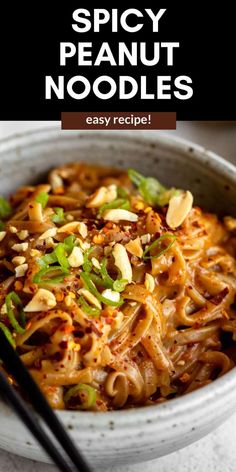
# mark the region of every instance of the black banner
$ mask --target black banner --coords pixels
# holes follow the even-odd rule
[[[129,111],[176,112],[178,120],[236,120],[236,95],[234,55],[235,35],[235,18],[233,5],[225,7],[215,3],[211,8],[206,6],[206,2],[149,2],[139,7],[135,1],[121,7],[119,2],[106,3],[102,1],[94,8],[107,10],[95,13],[91,2],[60,2],[43,0],[36,2],[2,3],[0,7],[0,52],[1,62],[0,85],[0,120],[60,120],[62,112]],[[136,25],[139,30],[134,32]]]

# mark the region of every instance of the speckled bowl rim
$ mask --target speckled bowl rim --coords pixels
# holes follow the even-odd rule
[[[166,402],[161,404],[128,409],[105,412],[84,412],[65,410],[56,412],[64,423],[73,420],[81,425],[89,424],[101,431],[108,423],[112,424],[115,423],[116,427],[135,427],[144,423],[150,423],[156,419],[162,420],[163,422],[168,421],[173,417],[175,419],[187,410],[194,410],[198,408],[202,408],[213,400],[215,404],[221,401],[224,396],[233,392],[236,387],[236,367],[230,371],[214,381],[210,384],[176,399],[171,399]],[[206,149],[202,146],[188,140],[165,133],[162,133],[156,136],[151,135],[147,132],[139,133],[137,138],[137,131],[132,132],[128,131],[62,131],[56,126],[47,127],[15,134],[7,137],[0,140],[0,153],[4,152],[4,149],[12,149],[24,146],[24,141],[31,137],[39,138],[37,142],[43,137],[47,136],[49,141],[54,137],[60,138],[62,132],[72,137],[76,135],[81,138],[90,136],[91,134],[94,138],[107,135],[110,141],[114,135],[115,139],[135,141],[137,143],[163,145],[167,148],[169,146],[183,152],[192,154],[192,158],[197,162],[206,165],[209,169],[213,170],[217,168],[217,173],[221,175],[236,185],[236,167],[222,157],[215,153]]]

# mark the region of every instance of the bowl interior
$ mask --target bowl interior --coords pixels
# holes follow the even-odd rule
[[[234,166],[200,147],[184,141],[157,134],[157,138],[146,136],[139,137],[136,133],[92,132],[59,131],[54,129],[26,134],[0,143],[0,177],[1,193],[6,194],[14,190],[20,185],[42,180],[49,169],[56,165],[78,160],[103,165],[112,165],[125,168],[133,167],[146,175],[154,176],[166,185],[191,190],[195,198],[195,202],[210,211],[220,214],[236,214],[235,203],[236,192],[235,179],[236,172]]]

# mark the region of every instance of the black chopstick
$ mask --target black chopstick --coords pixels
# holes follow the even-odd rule
[[[70,438],[64,427],[54,412],[49,405],[46,399],[41,392],[30,374],[13,348],[1,330],[0,331],[0,357],[3,361],[7,370],[13,377],[28,397],[35,410],[43,419],[73,463],[79,472],[91,472],[91,470]]]
[[[57,449],[46,434],[43,429],[40,425],[36,416],[32,411],[27,410],[27,406],[23,400],[6,378],[6,377],[0,370],[0,389],[1,393],[8,403],[10,403],[18,415],[23,421],[28,428],[45,450],[47,453],[62,472],[72,472],[72,469],[70,465],[68,465],[63,456],[59,453]]]

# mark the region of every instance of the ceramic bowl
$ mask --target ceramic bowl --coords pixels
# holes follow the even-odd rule
[[[236,186],[236,168],[218,156],[194,144],[165,135],[138,134],[126,132],[118,133],[106,131],[98,133],[90,132],[71,132],[49,129],[42,131],[23,134],[0,142],[0,183],[1,193],[8,194],[22,184],[38,180],[53,166],[71,161],[79,160],[122,167],[134,167],[147,175],[157,176],[164,184],[190,189],[195,197],[195,202],[216,213],[235,214]],[[102,413],[63,411],[58,413],[61,420],[92,465],[97,466],[107,466],[139,462],[156,458],[181,448],[197,440],[215,428],[236,410],[236,369],[233,370],[202,389],[160,405],[122,411]],[[0,447],[10,452],[40,461],[49,462],[47,457],[11,410],[0,401]]]

